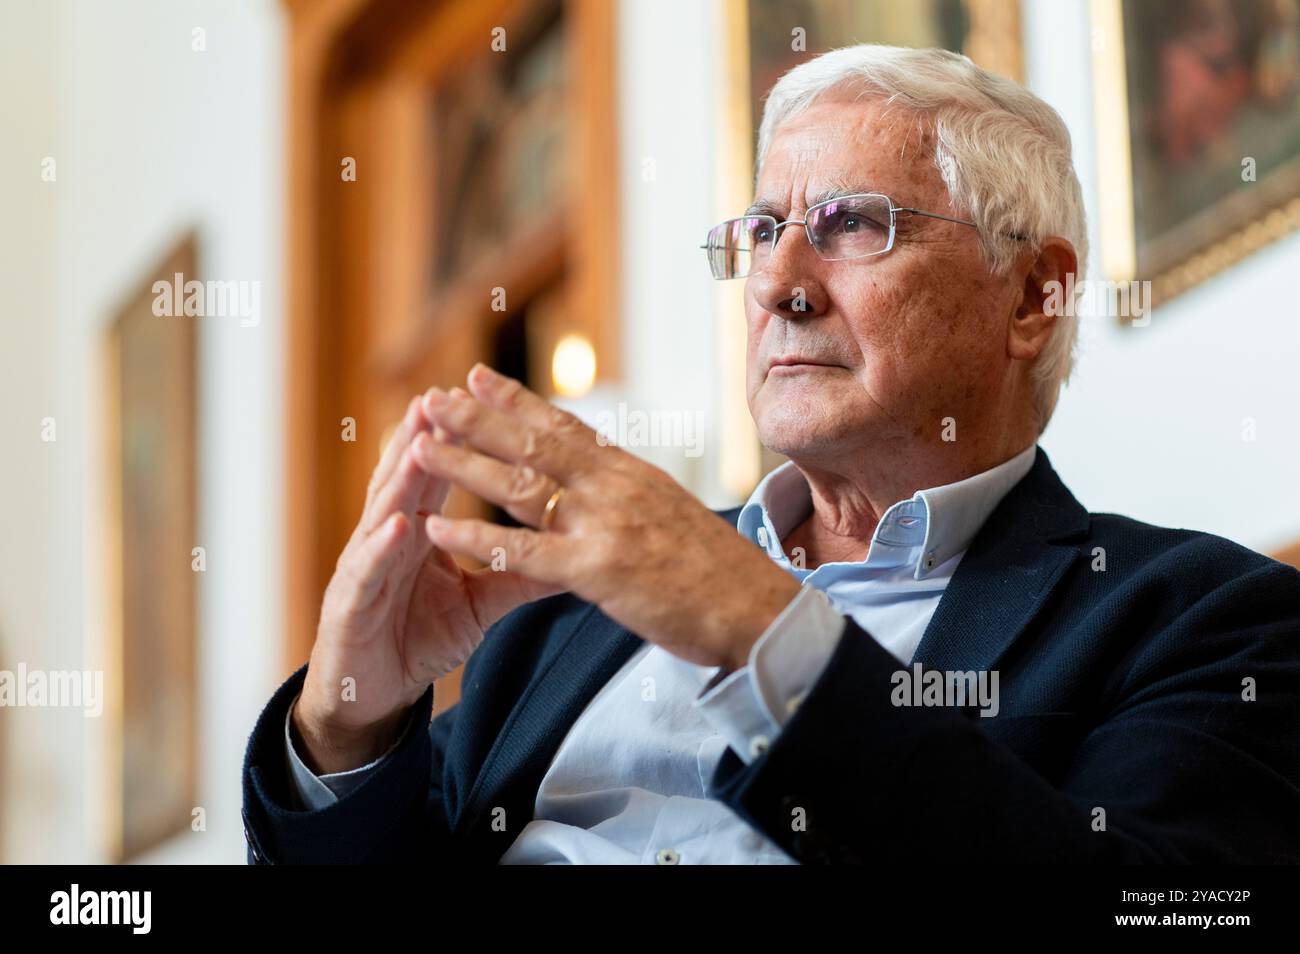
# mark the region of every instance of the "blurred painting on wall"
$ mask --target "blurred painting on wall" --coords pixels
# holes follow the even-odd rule
[[[1099,139],[1103,196],[1103,241],[1109,278],[1151,280],[1153,300],[1166,300],[1231,265],[1300,225],[1300,0],[1188,0],[1175,4],[1145,0],[1095,0],[1094,48],[1097,54]]]
[[[523,5],[519,23],[511,31],[511,44],[500,52],[490,50],[467,63],[435,91],[434,107],[438,220],[436,279],[444,285],[507,248],[512,237],[547,224],[557,209],[564,184],[566,107],[565,24],[562,5],[552,0]]]
[[[197,797],[196,582],[206,570],[206,551],[196,550],[196,317],[156,315],[154,282],[181,283],[195,279],[197,243],[189,236],[146,279],[112,320],[108,333],[104,400],[109,482],[109,550],[103,562],[111,607],[107,683],[109,706],[109,852],[114,861],[129,859],[190,827]]]
[[[758,129],[764,97],[785,71],[829,49],[867,42],[918,48],[938,47],[963,53],[983,67],[1018,80],[1023,73],[1019,0],[747,0],[753,126]]]

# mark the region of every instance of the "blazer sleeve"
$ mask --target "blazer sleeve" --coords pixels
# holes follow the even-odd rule
[[[818,681],[767,752],[747,765],[728,748],[713,776],[709,792],[803,863],[913,862],[967,856],[1002,862],[1296,863],[1300,856],[1300,574],[1270,560],[1189,601],[1110,671],[1096,674],[1102,703],[1054,785],[981,727],[979,715],[956,708],[903,708],[890,705],[891,677],[900,664],[851,620]],[[1144,625],[1161,616],[1159,604],[1128,608]]]
[[[459,708],[457,704],[432,721],[433,686],[416,702],[407,729],[397,744],[357,788],[330,806],[317,810],[303,810],[291,787],[286,760],[284,727],[288,709],[302,688],[307,669],[305,664],[277,690],[259,717],[246,750],[243,777],[243,817],[249,864],[386,863],[435,859],[451,849],[442,790],[443,757]]]

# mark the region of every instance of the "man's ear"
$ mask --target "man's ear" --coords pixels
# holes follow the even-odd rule
[[[1073,295],[1076,282],[1077,256],[1073,244],[1057,235],[1044,240],[1026,275],[1022,299],[1011,321],[1008,332],[1008,356],[1020,360],[1033,360],[1047,343],[1058,315],[1066,308],[1073,308]]]

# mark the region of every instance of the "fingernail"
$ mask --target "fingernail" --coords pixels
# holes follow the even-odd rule
[[[437,387],[432,387],[425,393],[425,399],[428,404],[433,407],[441,406],[446,401],[446,393],[441,389]]]
[[[453,387],[449,393],[449,398],[453,400],[462,400],[468,398],[469,396],[468,392],[459,387]]]

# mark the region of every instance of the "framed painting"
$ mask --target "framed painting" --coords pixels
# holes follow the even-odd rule
[[[433,93],[433,138],[437,218],[435,281],[440,291],[485,259],[498,258],[513,233],[553,228],[553,215],[561,204],[565,187],[566,102],[569,97],[564,7],[556,0],[524,4],[510,28],[511,43],[499,53],[486,49],[436,86]]]
[[[1102,260],[1106,278],[1115,281],[1150,280],[1152,303],[1170,300],[1300,226],[1300,0],[1190,0],[1175,4],[1144,0],[1092,0]]]
[[[765,95],[785,71],[819,54],[838,47],[867,42],[909,47],[937,47],[964,53],[981,66],[1019,81],[1024,73],[1019,0],[803,0],[746,0],[752,125],[757,129]]]
[[[106,684],[108,729],[109,854],[114,863],[127,860],[189,828],[198,799],[197,582],[207,555],[197,548],[196,319],[154,315],[154,282],[191,281],[196,273],[196,240],[190,235],[150,273],[111,320],[105,345],[104,414],[109,528],[105,561],[109,610]]]

